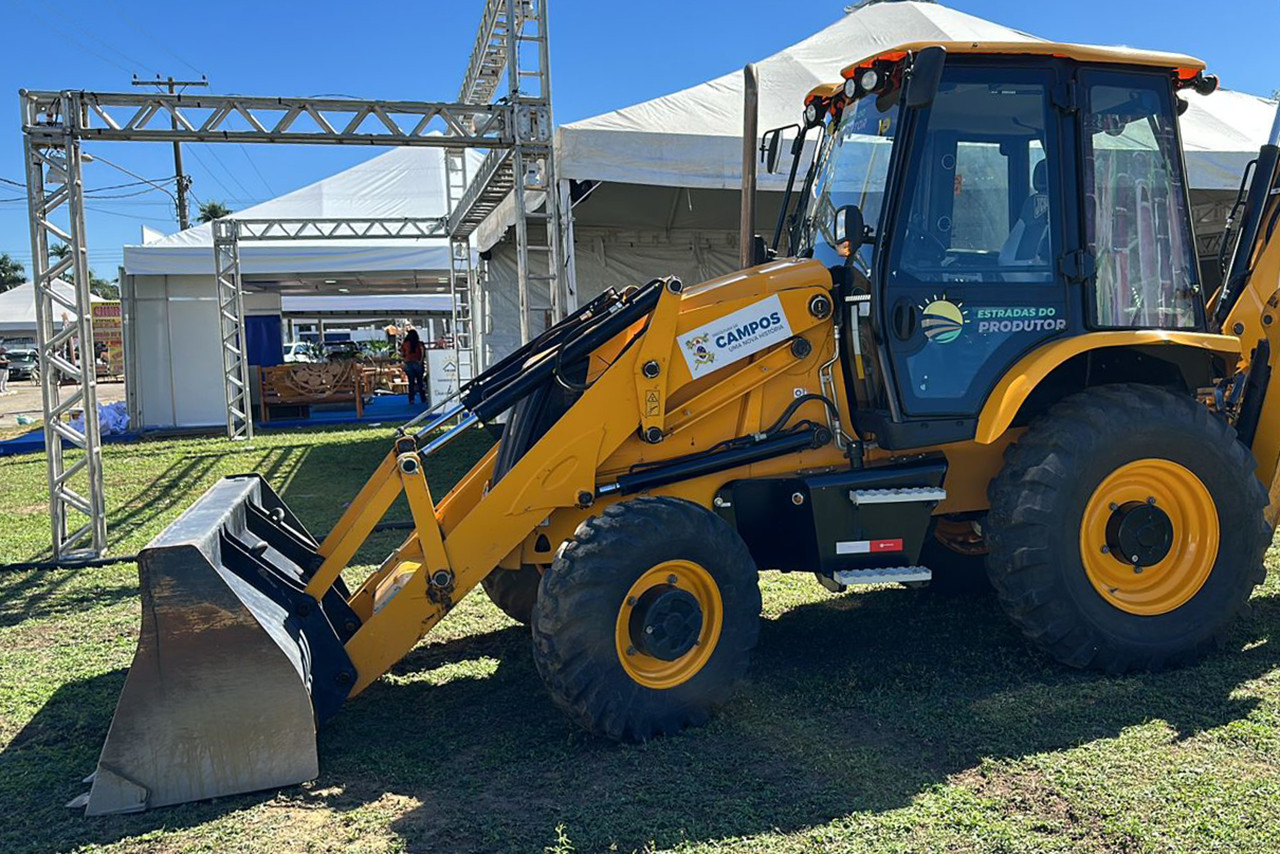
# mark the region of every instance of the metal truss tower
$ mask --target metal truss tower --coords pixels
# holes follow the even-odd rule
[[[469,240],[474,228],[510,194],[515,204],[522,340],[529,340],[529,283],[547,282],[554,317],[565,314],[564,231],[553,153],[545,0],[487,0],[477,40],[457,103],[229,96],[157,92],[105,93],[74,91],[20,91],[37,309],[37,340],[42,378],[53,556],[59,560],[88,559],[106,552],[107,534],[96,392],[80,147],[87,140],[226,143],[286,143],[432,147],[445,150],[450,212],[439,219],[358,219],[224,220],[215,224],[214,259],[229,437],[247,439],[253,436],[239,249],[241,240],[449,237],[455,338],[459,368],[473,366],[476,342],[474,312],[479,286]],[[546,221],[545,265],[535,272],[529,263],[527,221],[532,218]],[[465,167],[467,149],[489,150],[474,176]],[[65,243],[71,251],[54,262],[48,254],[52,239]],[[530,191],[545,193],[541,212],[530,212]],[[83,430],[62,420],[75,409],[83,410]],[[62,278],[71,279],[73,299],[54,286]],[[508,92],[495,100],[505,75]]]
[[[464,174],[460,182],[465,188],[450,214],[449,228],[454,244],[465,244],[469,258],[469,238],[479,224],[510,197],[513,209],[522,344],[531,340],[531,286],[543,287],[548,295],[552,322],[561,319],[574,301],[565,271],[570,248],[566,242],[566,225],[552,142],[553,126],[546,0],[489,0],[458,100],[479,106],[491,104],[506,83],[505,102],[513,109],[514,145],[505,149],[491,149],[468,183]],[[529,241],[529,223],[541,223],[546,231],[542,242],[534,244]]]

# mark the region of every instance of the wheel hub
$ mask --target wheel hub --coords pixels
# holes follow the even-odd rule
[[[651,587],[638,600],[630,618],[629,632],[633,645],[646,654],[663,661],[675,661],[690,651],[696,644],[703,626],[703,612],[698,599],[689,592],[669,584]]]
[[[1185,466],[1165,458],[1141,458],[1121,465],[1104,477],[1084,506],[1079,541],[1081,563],[1091,585],[1106,602],[1127,613],[1143,616],[1156,616],[1176,610],[1196,595],[1208,578],[1218,558],[1220,524],[1214,497],[1197,475]]]
[[[1133,566],[1144,568],[1158,564],[1168,555],[1173,543],[1174,532],[1170,517],[1151,500],[1144,502],[1129,502],[1115,509],[1107,523],[1106,536],[1108,548],[1115,557]]]

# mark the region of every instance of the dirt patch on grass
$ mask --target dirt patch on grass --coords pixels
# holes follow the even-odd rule
[[[1073,840],[1079,850],[1129,852],[1138,847],[1138,840],[1126,837],[1118,838],[1108,834],[1099,814],[1078,811],[1062,791],[1039,769],[1028,767],[1008,768],[985,763],[980,766],[951,776],[951,782],[967,789],[980,799],[996,803],[1007,818],[1016,819],[1033,832]]]

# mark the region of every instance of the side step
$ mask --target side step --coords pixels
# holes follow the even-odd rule
[[[927,582],[932,578],[931,570],[922,566],[902,566],[892,567],[842,570],[833,573],[833,579],[838,584],[848,586],[893,583],[904,583]]]
[[[925,502],[939,502],[945,499],[947,495],[946,490],[940,487],[905,487],[901,488],[851,490],[849,494],[850,501],[856,506]]]

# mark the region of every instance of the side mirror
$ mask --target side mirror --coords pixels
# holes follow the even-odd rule
[[[776,174],[783,135],[785,131],[792,129],[799,130],[799,125],[791,124],[766,131],[762,136],[760,147],[761,161],[765,166],[766,174]]]
[[[776,172],[780,149],[781,135],[781,127],[767,131],[764,135],[761,144],[766,173],[771,174]]]
[[[842,206],[836,210],[833,229],[836,247],[849,243],[849,254],[853,255],[863,244],[865,237],[865,225],[863,213],[859,207],[851,204]]]
[[[946,57],[946,49],[940,46],[930,46],[921,50],[915,55],[910,71],[910,75],[905,94],[905,106],[910,109],[921,109],[929,107],[933,102],[939,88]]]

